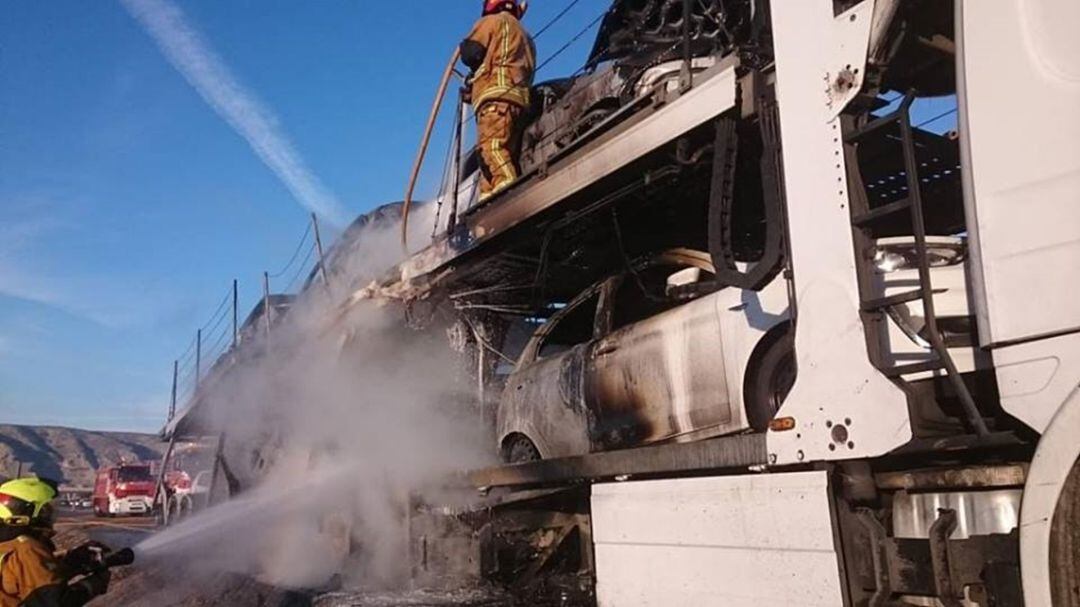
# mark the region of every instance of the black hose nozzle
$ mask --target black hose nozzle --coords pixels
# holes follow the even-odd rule
[[[130,548],[125,548],[120,550],[112,552],[105,556],[102,563],[105,568],[109,568],[127,566],[133,564],[135,560],[135,552]]]

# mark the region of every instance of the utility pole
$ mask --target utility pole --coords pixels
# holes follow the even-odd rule
[[[178,360],[174,360],[172,384],[170,409],[169,410],[168,421],[172,421],[175,415],[177,400],[178,369]]]
[[[196,381],[195,387],[197,389],[201,379],[201,357],[202,335],[202,329],[197,330],[196,343],[196,373],[195,377]]]
[[[236,348],[238,344],[239,333],[238,324],[238,280],[234,278],[232,292],[232,322],[233,332],[232,347]]]
[[[312,211],[311,218],[316,248],[318,256],[320,272],[324,285],[329,289],[329,283],[325,263],[324,251],[323,248],[316,214]]]
[[[270,333],[271,323],[270,312],[271,314],[270,305],[270,299],[269,276],[268,272],[264,271],[263,282],[263,297],[264,295],[263,304],[264,308],[263,310],[265,321],[265,326],[267,337]]]

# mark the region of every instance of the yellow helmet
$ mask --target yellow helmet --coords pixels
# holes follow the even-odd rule
[[[56,484],[49,481],[31,477],[12,480],[0,485],[0,522],[10,525],[21,526],[52,526],[52,512],[51,503],[58,493]]]

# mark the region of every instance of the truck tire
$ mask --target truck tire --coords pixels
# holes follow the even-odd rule
[[[182,521],[183,515],[181,509],[179,496],[175,494],[169,498],[169,500],[167,523],[170,526],[177,524]]]
[[[796,361],[794,347],[794,333],[789,329],[780,329],[783,333],[765,342],[763,351],[752,356],[745,381],[744,390],[745,409],[748,423],[755,432],[763,432],[767,430],[770,422],[775,416],[794,384],[796,376]]]
[[[189,495],[184,495],[179,498],[178,514],[179,514],[178,520],[185,520],[191,516],[194,512],[193,501]]]
[[[1074,465],[1064,485],[1056,507],[1050,534],[1050,551],[1049,555],[1052,603],[1056,607],[1080,607],[1080,459]]]

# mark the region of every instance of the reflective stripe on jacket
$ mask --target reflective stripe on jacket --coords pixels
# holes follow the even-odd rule
[[[482,64],[474,71],[471,93],[473,106],[478,108],[487,101],[498,100],[516,104],[524,108],[529,106],[529,92],[532,85],[535,66],[535,48],[532,40],[519,20],[506,11],[482,17],[466,39],[481,45],[486,51]]]

